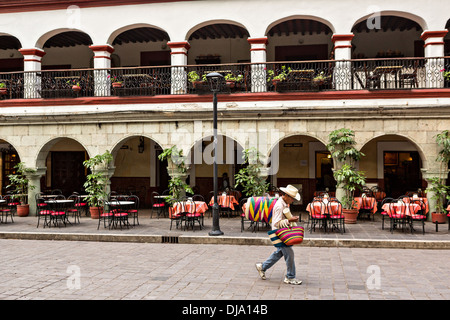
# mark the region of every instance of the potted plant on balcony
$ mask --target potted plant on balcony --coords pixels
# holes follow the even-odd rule
[[[7,175],[11,183],[6,188],[13,188],[13,199],[18,199],[19,201],[16,207],[17,209],[17,215],[22,217],[24,216],[28,216],[29,212],[28,195],[28,191],[35,189],[35,186],[29,184],[29,180],[25,174],[31,174],[36,172],[36,170],[30,168],[26,168],[24,163],[20,162],[14,168],[16,169],[14,174]]]
[[[356,142],[354,139],[354,132],[349,129],[344,128],[332,131],[329,135],[329,142],[326,146],[331,153],[332,157],[338,161],[342,165],[339,169],[334,171],[334,176],[339,187],[340,185],[344,191],[344,196],[340,200],[343,206],[344,219],[346,223],[356,223],[358,212],[355,205],[354,194],[357,188],[362,190],[362,187],[365,183],[365,177],[363,172],[356,170],[355,165],[357,161],[359,161],[364,154],[356,149],[354,146]]]
[[[322,70],[318,75],[313,78],[313,85],[318,88],[319,88],[328,82],[331,78],[331,76],[326,76],[324,72]]]
[[[225,75],[224,78],[226,82],[226,86],[229,88],[234,88],[238,83],[242,82],[243,78],[243,75],[234,76],[232,73],[229,73]]]
[[[7,94],[7,90],[6,85],[4,82],[0,82],[0,95],[5,95]]]
[[[102,200],[106,200],[108,195],[107,190],[108,178],[107,171],[109,163],[113,160],[112,154],[107,150],[106,152],[100,155],[97,155],[83,162],[83,165],[92,172],[86,176],[86,181],[83,185],[87,194],[86,198],[87,202],[90,207],[91,218],[98,219],[103,210],[102,204]]]
[[[69,80],[66,82],[70,85],[71,85],[72,90],[76,93],[80,92],[81,90],[80,82],[74,79],[75,80]]]
[[[281,72],[279,74],[275,75],[275,71],[273,70],[268,70],[267,73],[268,75],[267,82],[272,83],[276,91],[279,83],[279,82],[284,81],[287,77],[290,71],[291,73],[291,69],[290,67],[286,68],[286,67],[284,64],[281,68]]]
[[[191,82],[194,88],[194,89],[198,89],[202,87],[206,82],[207,81],[205,73],[204,75],[203,73],[202,77],[195,71],[190,71],[188,74],[188,81]]]
[[[117,76],[115,74],[114,76],[108,75],[108,78],[110,78],[112,85],[113,88],[121,88],[123,82],[118,80]]]
[[[446,216],[444,208],[444,199],[450,200],[450,187],[445,184],[447,172],[448,172],[447,164],[449,163],[450,159],[450,130],[444,130],[444,131],[436,135],[436,142],[441,148],[436,159],[436,161],[440,163],[439,177],[434,177],[429,180],[429,185],[426,190],[427,193],[432,193],[431,199],[435,201],[436,205],[436,211],[432,213],[432,223],[446,223]]]

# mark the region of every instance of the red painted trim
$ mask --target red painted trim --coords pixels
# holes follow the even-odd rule
[[[172,49],[179,48],[183,48],[187,50],[189,50],[191,46],[190,45],[188,42],[167,42],[167,45]]]
[[[17,50],[24,56],[29,55],[33,55],[37,56],[42,57],[47,53],[45,51],[33,48],[34,49],[21,49]]]
[[[252,48],[254,49],[250,49],[250,51],[266,51],[266,48]]]
[[[240,102],[273,101],[316,100],[363,100],[386,99],[408,99],[431,98],[450,98],[450,89],[416,89],[412,90],[394,90],[370,91],[366,90],[344,91],[304,92],[286,93],[272,93],[274,92],[260,93],[220,94],[217,99],[221,102]],[[0,100],[0,107],[34,107],[84,105],[137,104],[185,103],[206,102],[211,102],[211,95],[201,95],[191,94],[189,95],[165,95],[153,96],[131,97],[91,97],[68,99],[24,99]]]
[[[90,49],[95,52],[104,51],[108,51],[106,52],[112,53],[114,52],[114,48],[108,45],[92,45],[94,46],[89,46]]]
[[[185,52],[170,52],[171,55],[176,54],[183,54],[187,56],[188,54]]]
[[[61,10],[66,10],[68,6],[73,5],[79,6],[81,8],[103,7],[129,5],[149,4],[156,3],[165,3],[185,1],[192,1],[190,0],[129,0],[125,1],[121,0],[70,0],[66,1],[54,0],[45,0],[35,1],[31,0],[29,1],[5,1],[0,3],[0,12],[3,13],[26,12],[34,11]]]
[[[266,37],[262,37],[264,38],[247,38],[247,41],[251,44],[263,44],[267,45],[268,43],[268,38]]]
[[[445,36],[448,32],[448,30],[443,30],[439,31],[424,31],[421,36],[422,41],[423,40],[427,40],[429,38],[436,38],[441,37],[441,38],[445,37]]]
[[[340,34],[334,34],[331,39],[334,43],[338,41],[353,41],[351,40],[355,37],[354,36],[353,34],[344,34],[338,35]]]
[[[41,60],[33,59],[25,59],[22,61],[27,62],[34,62],[41,63]]]
[[[107,59],[111,60],[111,58],[107,56],[95,56],[93,57],[94,59],[99,58]]]
[[[338,45],[340,46],[335,46],[334,49],[348,48],[352,48],[352,45]]]
[[[423,48],[424,46],[424,48],[428,46],[429,45],[443,45],[446,43],[442,42],[431,42],[424,44]]]

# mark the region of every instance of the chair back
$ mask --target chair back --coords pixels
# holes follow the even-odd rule
[[[319,215],[323,215],[326,211],[326,206],[324,202],[320,199],[318,199],[314,198],[310,205],[310,212],[313,217]]]
[[[330,199],[327,204],[328,208],[328,210],[327,210],[330,215],[337,215],[341,216],[343,213],[342,208],[343,210],[341,202],[336,198],[330,198]]]
[[[205,199],[202,195],[198,194],[194,194],[196,195],[192,195],[194,196],[192,197],[194,201],[200,201],[205,202]]]
[[[127,198],[127,201],[131,201],[135,203],[130,207],[130,209],[137,210],[139,209],[140,205],[139,197],[135,195],[132,195]]]

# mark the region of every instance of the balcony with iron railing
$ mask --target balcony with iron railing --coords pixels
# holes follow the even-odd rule
[[[450,70],[450,57],[431,58],[362,59],[337,61],[333,60],[289,62],[278,62],[176,66],[95,69],[46,70],[30,72],[16,72],[0,73],[0,102],[12,99],[41,99],[95,97],[106,97],[113,96],[120,97],[174,95],[187,95],[206,94],[210,92],[204,76],[210,72],[220,72],[224,77],[221,94],[244,94],[274,92],[280,93],[307,92],[318,94],[325,91],[336,91],[340,92],[368,90],[372,91],[391,90],[436,89],[450,88],[450,79],[446,79],[444,70]]]

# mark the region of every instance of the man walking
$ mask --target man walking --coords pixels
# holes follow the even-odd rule
[[[299,285],[303,282],[295,278],[296,274],[295,265],[294,252],[292,246],[285,245],[276,249],[267,260],[262,263],[257,263],[256,268],[262,280],[266,280],[265,271],[271,267],[284,256],[285,262],[286,262],[287,272],[283,283]],[[298,193],[298,189],[291,185],[289,185],[285,188],[280,188],[282,195],[277,201],[274,207],[272,217],[272,231],[286,226],[291,222],[295,222],[298,221],[298,217],[293,217],[289,219],[286,218],[283,213],[283,209],[288,208],[290,204],[292,204],[294,200],[300,201],[300,194]]]

